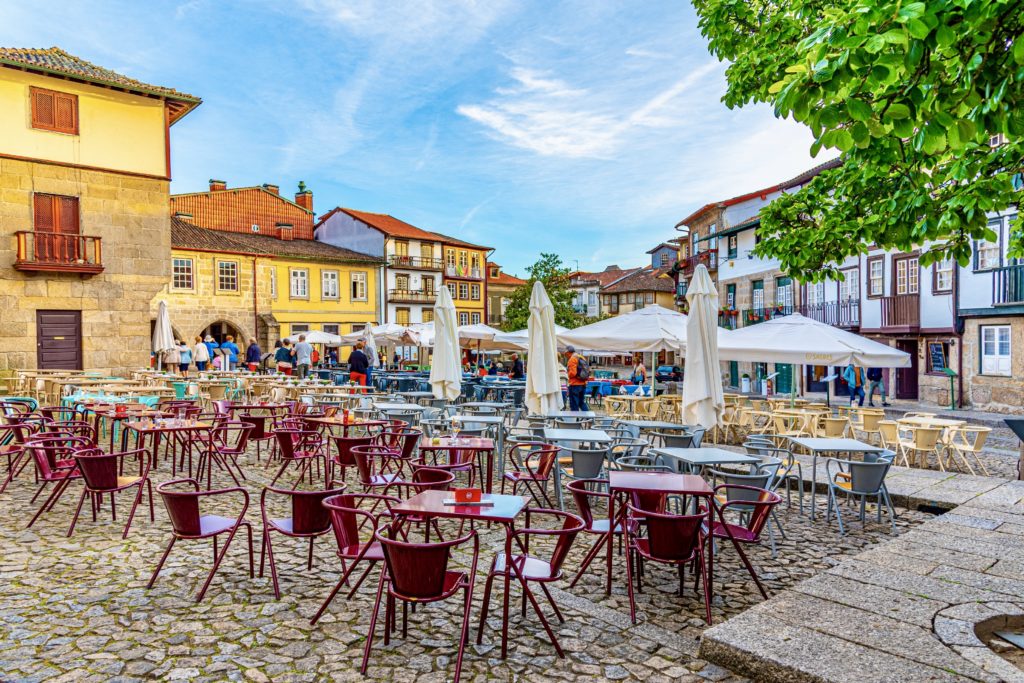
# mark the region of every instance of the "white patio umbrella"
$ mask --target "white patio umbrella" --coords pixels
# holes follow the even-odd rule
[[[689,285],[686,296],[689,303],[689,314],[687,325],[686,363],[683,386],[682,417],[684,424],[696,424],[708,429],[719,426],[724,405],[724,401],[718,353],[718,294],[705,266],[701,263],[696,269]]]
[[[161,370],[162,362],[162,354],[175,346],[175,341],[166,302],[160,300],[158,308],[158,312],[152,338],[152,349],[155,353],[157,358],[157,368]]]
[[[436,398],[454,401],[461,393],[461,385],[462,371],[458,338],[456,309],[447,287],[440,287],[434,309],[434,326],[433,355],[429,379],[429,383]]]
[[[418,345],[419,339],[415,330],[415,326],[405,326],[394,323],[385,323],[381,325],[372,326],[363,330],[356,331],[341,336],[342,345],[353,345],[361,340],[365,341],[371,334],[376,344],[385,345],[389,344],[406,345]]]
[[[563,404],[559,369],[554,308],[541,281],[536,281],[532,290],[529,307],[527,355],[526,402],[529,413],[542,415],[562,409]]]
[[[864,367],[909,367],[911,363],[910,355],[904,352],[845,330],[794,313],[730,332],[719,339],[719,356],[721,360],[783,363],[824,366],[853,364]]]
[[[332,334],[318,330],[313,330],[304,333],[305,341],[310,344],[322,344],[328,346],[342,346],[342,338],[338,335]],[[298,334],[294,339],[298,340]]]
[[[527,350],[529,342],[529,328],[508,332],[502,332],[494,338],[493,342],[515,346],[522,350]],[[554,328],[556,336],[570,331],[571,329],[555,324]],[[559,345],[559,350],[563,349],[565,345]],[[584,355],[591,355],[586,352],[580,352]]]
[[[685,351],[687,315],[656,305],[652,305],[624,314],[603,320],[558,334],[558,342],[563,345],[572,345],[578,349],[586,349],[595,351],[640,352],[655,352],[664,350]]]
[[[379,361],[375,337],[373,331],[373,326],[367,326],[362,332],[361,340],[365,343],[364,353],[367,357],[369,366],[373,369],[379,365]]]

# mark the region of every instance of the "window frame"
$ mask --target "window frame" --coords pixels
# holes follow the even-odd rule
[[[172,268],[171,291],[195,291],[195,274],[194,259],[190,257],[172,257]],[[175,281],[179,274],[176,271],[179,262],[187,262],[188,267],[187,270],[188,286],[178,286]]]
[[[470,300],[477,301],[481,300],[481,286],[475,283],[470,285]]]
[[[901,254],[892,258],[892,296],[920,295],[920,266],[919,253],[915,251],[908,254]],[[905,276],[906,276],[906,291],[902,292],[899,291],[899,268],[902,263],[907,263]],[[915,286],[912,292],[910,288],[912,272],[914,273],[914,282]],[[914,265],[912,271],[910,265],[911,261]]]
[[[1007,377],[1012,376],[1012,327],[1008,324],[1000,324],[998,325],[979,325],[979,341],[978,346],[979,374],[983,376],[1002,377]],[[985,363],[986,354],[985,351],[985,332],[991,329],[995,334],[994,342],[997,353],[991,355],[998,360],[1003,354],[998,353],[1000,341],[1000,336],[999,331],[1004,329],[1007,333],[1008,349],[1006,356],[1007,371],[1003,372],[999,371],[986,370]]]
[[[866,268],[868,276],[866,283],[866,298],[871,299],[878,299],[885,296],[885,269],[884,265],[885,255],[868,256],[866,263]],[[875,263],[879,263],[880,272],[881,276],[880,289],[879,293],[874,292],[872,286],[872,268]]]
[[[270,271],[270,294],[272,299],[277,299],[277,267],[274,265],[272,265]]]
[[[840,302],[846,302],[859,299],[861,295],[860,286],[860,265],[839,270],[844,276],[844,280],[837,280],[837,300]],[[856,287],[851,287],[850,274],[853,274],[856,279]],[[842,297],[844,286],[846,287],[848,296],[845,298]]]
[[[294,343],[298,342],[297,336],[301,334],[307,334],[311,331],[311,327],[309,323],[289,323],[289,333],[288,337]],[[306,328],[304,329],[295,329],[297,328]]]
[[[472,312],[470,316],[471,324],[480,324],[482,321],[482,317],[481,313],[477,312]]]
[[[35,130],[40,130],[75,136],[80,135],[80,116],[78,95],[30,85],[30,127]],[[53,97],[53,124],[47,124],[40,121],[37,112],[37,97],[41,95],[48,95]],[[58,125],[57,118],[57,107],[60,99],[70,101],[72,109],[74,122],[72,128],[65,128]]]
[[[320,326],[323,332],[340,336],[341,324],[339,323],[324,323]],[[332,328],[334,329],[327,329]]]
[[[760,279],[751,281],[751,310],[764,310],[765,306],[765,295],[764,280]],[[760,292],[760,305],[758,305],[758,292]]]
[[[444,285],[448,287],[452,300],[458,300],[457,291],[457,286],[455,282],[448,282]]]
[[[408,326],[411,322],[411,307],[396,307],[395,312],[395,322],[400,325]],[[405,322],[401,321],[404,316]]]
[[[351,301],[356,302],[364,302],[368,301],[368,279],[366,271],[352,271],[350,274],[350,285]],[[361,296],[358,291],[357,284],[361,284],[362,288]]]
[[[458,283],[459,299],[462,300],[469,300],[469,287],[468,283],[462,282]]]
[[[423,308],[421,312],[422,320],[425,323],[434,321],[434,308]]]
[[[979,240],[974,240],[972,246],[972,268],[973,272],[989,272],[1003,266],[1003,217],[999,216],[988,220],[987,226],[996,233],[996,242],[991,242]],[[996,261],[994,265],[981,265],[979,245],[988,245],[988,249],[994,249],[996,254]]]
[[[309,268],[289,268],[289,299],[296,300],[310,300],[309,289]],[[296,289],[295,284],[299,280],[295,277],[299,274],[303,275],[300,281],[304,282],[304,294],[296,294]]]
[[[330,269],[321,270],[321,300],[340,300],[340,274],[338,270]],[[326,287],[328,277],[333,275],[334,295],[329,294]]]
[[[215,288],[217,293],[229,293],[240,294],[240,266],[239,261],[235,260],[220,259],[216,259],[215,264]],[[221,286],[223,273],[221,267],[227,265],[234,266],[234,288],[226,288]]]
[[[933,262],[931,269],[932,273],[932,282],[931,291],[933,295],[942,294],[947,294],[952,293],[955,276],[956,263],[951,259],[944,259],[941,263],[949,263],[949,278],[948,287],[943,288],[939,286],[939,267],[940,261]]]
[[[460,326],[469,325],[469,313],[465,311],[459,311],[458,314],[458,325]]]
[[[729,235],[727,238],[727,259],[734,259],[738,258],[738,235],[734,233]]]

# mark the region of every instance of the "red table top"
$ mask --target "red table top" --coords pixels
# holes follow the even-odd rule
[[[495,446],[494,441],[488,438],[468,437],[464,437],[456,439],[451,437],[440,437],[436,444],[433,439],[428,437],[423,437],[420,442],[420,450],[451,450],[460,449],[485,451],[490,450],[494,450]]]
[[[693,495],[711,495],[713,491],[707,482],[698,475],[652,472],[614,470],[609,472],[609,485],[610,489],[621,491],[646,491],[670,493],[683,493]]]
[[[334,426],[360,427],[361,426],[380,426],[390,424],[390,421],[378,420],[374,420],[350,419],[346,422],[342,416],[327,417],[319,416],[314,417],[301,417],[306,421]]]
[[[187,419],[182,420],[176,419],[170,419],[163,422],[155,422],[151,424],[147,421],[127,422],[124,426],[129,429],[140,432],[160,432],[193,431],[211,429],[213,425],[209,423],[199,422],[192,422]]]
[[[494,505],[488,506],[460,505],[445,505],[444,501],[454,499],[454,491],[426,490],[401,503],[391,506],[391,513],[398,515],[406,514],[428,517],[442,517],[475,519],[487,521],[506,522],[513,520],[527,505],[527,497],[493,494],[484,494],[484,499],[494,500]]]
[[[230,409],[235,410],[270,410],[286,408],[289,405],[282,403],[274,403],[270,404],[261,405],[257,404],[234,404],[230,406]]]

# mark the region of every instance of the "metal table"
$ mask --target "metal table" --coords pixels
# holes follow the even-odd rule
[[[592,443],[609,444],[614,441],[604,430],[582,429],[568,429],[544,428],[542,432],[544,441],[551,442],[556,444],[580,442]],[[554,469],[556,494],[558,503],[560,509],[564,507],[561,479],[561,468],[557,463]]]
[[[651,452],[676,461],[677,469],[681,470],[680,465],[684,465],[691,471],[688,473],[697,474],[705,467],[727,464],[753,464],[762,462],[760,458],[715,447],[689,448],[666,447],[652,449]]]
[[[800,437],[789,437],[790,443],[804,448],[812,455],[812,479],[810,513],[810,519],[815,519],[815,503],[817,476],[816,466],[819,453],[875,453],[883,451],[881,447],[848,438],[822,438]]]

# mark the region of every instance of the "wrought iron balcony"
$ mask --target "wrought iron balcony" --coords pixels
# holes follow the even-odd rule
[[[1024,304],[1024,265],[1013,265],[994,269],[993,274],[993,305]]]
[[[437,295],[436,291],[392,289],[388,291],[388,301],[393,302],[435,303]]]
[[[734,330],[737,329],[739,317],[739,311],[734,309],[726,311],[719,311],[718,325],[723,328],[730,330]]]
[[[23,271],[63,272],[93,275],[103,271],[101,241],[101,237],[61,233],[29,231],[19,231],[15,232],[17,242],[17,252],[14,268]]]
[[[743,322],[744,326],[756,324],[775,318],[791,314],[795,311],[793,305],[776,305],[766,307],[743,309],[742,314]]]
[[[679,271],[687,278],[692,275],[697,265],[704,264],[709,271],[717,271],[717,251],[707,250],[695,254],[679,262]]]
[[[388,257],[388,265],[391,267],[404,268],[418,270],[431,270],[440,271],[445,267],[442,259],[430,258],[417,256],[397,255],[392,255]]]
[[[800,305],[798,310],[803,315],[814,320],[833,326],[843,328],[860,328],[860,302],[856,299],[841,301],[831,301]]]
[[[920,326],[920,299],[918,293],[880,297],[881,309],[881,329],[890,332],[910,332],[917,331]]]

